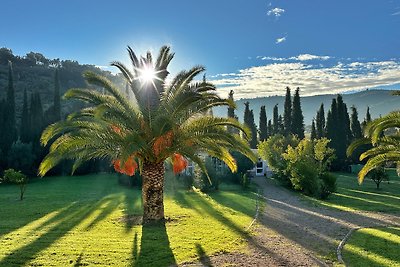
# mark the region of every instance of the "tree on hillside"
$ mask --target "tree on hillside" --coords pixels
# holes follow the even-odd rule
[[[317,139],[320,139],[326,136],[325,131],[325,119],[324,106],[322,102],[321,105],[318,111],[317,110],[316,121],[316,134]]]
[[[266,112],[265,106],[264,105],[260,107],[259,125],[259,137],[260,141],[265,141],[268,137],[268,126]]]
[[[291,97],[290,88],[288,87],[286,87],[286,92],[284,106],[284,113],[283,117],[284,131],[285,136],[287,136],[291,134],[292,132],[292,101]]]
[[[292,113],[292,133],[298,137],[299,139],[303,139],[304,137],[304,118],[301,107],[300,97],[299,92],[299,88],[297,88],[295,92],[295,94],[293,98]]]
[[[21,117],[20,132],[20,141],[26,144],[30,142],[31,140],[31,127],[29,110],[28,103],[27,92],[25,88],[24,92],[23,105]]]
[[[370,116],[370,111],[369,107],[367,107],[366,116],[363,121],[361,125],[363,129],[364,129],[367,124],[372,121],[371,114]]]
[[[8,67],[8,83],[6,100],[5,107],[3,110],[3,125],[4,123],[3,129],[4,133],[2,135],[0,142],[0,148],[5,156],[7,154],[11,146],[18,138],[16,126],[15,101],[15,93],[14,88],[13,73],[12,64],[9,60]]]
[[[205,81],[193,82],[194,78],[203,71],[204,67],[197,67],[181,72],[167,84],[165,83],[168,73],[167,68],[174,55],[167,46],[163,46],[155,62],[150,52],[139,59],[129,46],[128,50],[133,68],[133,72],[120,62],[111,63],[120,70],[129,84],[133,97],[132,101],[108,79],[92,72],[88,72],[84,75],[88,83],[105,89],[108,94],[103,94],[93,89],[71,89],[63,96],[67,99],[76,99],[86,101],[90,106],[70,115],[66,121],[57,122],[47,127],[41,137],[42,144],[46,145],[51,141],[50,151],[40,165],[39,174],[43,176],[64,158],[74,160],[73,170],[86,161],[96,158],[106,158],[112,162],[116,171],[131,175],[139,168],[143,180],[142,185],[143,222],[147,222],[164,220],[164,209],[163,194],[165,169],[164,162],[168,158],[172,160],[174,173],[180,173],[187,165],[187,159],[192,160],[207,174],[206,166],[198,153],[206,153],[225,162],[232,171],[237,171],[237,166],[230,151],[238,151],[255,161],[256,157],[250,149],[246,140],[227,131],[226,125],[239,129],[245,138],[250,135],[249,129],[232,118],[212,117],[203,113],[214,106],[227,106],[233,104],[229,101],[221,98],[216,94],[214,85]]]
[[[311,131],[310,139],[313,140],[317,139],[317,134],[315,125],[315,121],[313,118],[312,122]]]

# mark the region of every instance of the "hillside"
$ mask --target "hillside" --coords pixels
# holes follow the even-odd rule
[[[357,108],[359,115],[359,120],[362,121],[365,116],[367,108],[369,105],[372,118],[376,118],[383,115],[400,108],[400,97],[392,96],[390,90],[366,90],[350,94],[343,94],[343,99],[349,109],[353,105]],[[284,96],[272,96],[268,97],[251,99],[241,99],[236,101],[237,107],[235,113],[241,121],[243,120],[244,104],[246,101],[250,101],[250,108],[253,109],[256,124],[258,125],[260,108],[262,105],[266,105],[267,116],[268,120],[272,118],[272,111],[275,104],[278,104],[279,112],[281,115],[283,112],[284,100]],[[328,94],[326,95],[319,95],[315,96],[301,97],[301,104],[305,120],[304,118],[305,125],[311,125],[311,122],[322,102],[325,108],[325,115],[330,107],[332,99],[337,96],[333,94]],[[227,108],[218,108],[214,110],[214,114],[220,116],[227,116]]]

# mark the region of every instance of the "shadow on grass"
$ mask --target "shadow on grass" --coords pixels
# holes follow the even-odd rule
[[[97,210],[102,208],[102,210],[92,221],[89,225],[90,228],[95,226],[95,224],[112,212],[116,207],[116,202],[111,200],[107,197],[95,203],[87,203],[83,204],[79,202],[74,203],[63,209],[55,216],[46,221],[41,225],[29,231],[29,234],[37,234],[41,231],[45,231],[38,238],[27,244],[26,244],[19,248],[12,251],[0,261],[0,266],[9,266],[24,265],[36,257],[34,256],[49,247],[58,240],[67,234],[71,230],[87,218]],[[81,254],[77,260],[81,260],[82,256]],[[49,227],[48,230],[44,228]]]
[[[212,266],[210,258],[206,253],[201,244],[197,243],[195,245],[196,249],[199,259],[200,262],[205,266]]]
[[[170,244],[164,221],[159,223],[154,223],[146,224],[142,226],[142,231],[140,243],[140,250],[138,253],[137,244],[137,236],[135,233],[134,243],[133,247],[132,254],[134,260],[131,266],[137,267],[152,266],[167,266],[176,265],[176,261],[172,251],[170,247]]]

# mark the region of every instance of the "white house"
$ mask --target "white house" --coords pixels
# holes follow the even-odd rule
[[[255,165],[251,172],[256,176],[265,176],[270,177],[273,173],[271,169],[268,166],[267,162],[263,160],[259,157],[258,160]],[[258,150],[256,149],[252,149],[253,152],[257,155],[258,155]]]

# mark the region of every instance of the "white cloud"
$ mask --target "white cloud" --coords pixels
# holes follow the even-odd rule
[[[286,37],[280,37],[282,38],[277,38],[276,40],[276,44],[282,43],[282,42],[286,41]]]
[[[284,9],[277,7],[274,8],[269,10],[268,9],[267,15],[270,16],[280,17],[285,11]]]
[[[308,54],[301,54],[295,57],[290,57],[289,59],[301,61],[316,60],[326,60],[330,59],[330,56],[320,56]]]
[[[289,58],[276,57],[262,56],[258,56],[255,58],[263,60],[280,61],[291,61],[291,60],[295,61],[299,61],[318,60],[323,60],[321,61],[327,60],[333,58],[329,56],[322,56],[307,54],[301,54],[297,56],[287,57]]]
[[[218,91],[222,96],[226,96],[231,89],[235,90],[235,97],[240,98],[247,98],[277,95],[284,95],[286,85],[293,88],[300,87],[303,96],[309,95],[328,94],[334,94],[343,92],[396,84],[400,83],[400,62],[390,61],[383,61],[379,62],[366,62],[338,63],[332,66],[311,65],[303,62],[285,63],[275,63],[262,66],[252,67],[240,70],[234,75],[230,74],[213,80],[213,83],[217,85]]]
[[[390,14],[393,16],[395,16],[400,15],[400,11],[397,11],[397,12]]]

